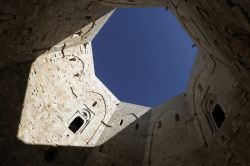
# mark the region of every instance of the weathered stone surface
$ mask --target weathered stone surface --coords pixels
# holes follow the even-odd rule
[[[38,56],[54,47],[61,47],[65,44],[67,45],[76,42],[86,43],[91,41],[102,25],[106,21],[109,16],[109,13],[113,8],[96,3],[93,1],[88,0],[84,1],[80,0],[69,1],[57,0],[37,0],[33,1],[25,0],[20,1],[14,0],[7,1],[1,0],[0,13],[0,45],[2,46],[0,52],[0,68],[10,65],[12,63],[21,62],[34,59]],[[80,37],[71,39],[74,36],[78,36]]]
[[[64,1],[60,0],[24,1],[11,0],[1,1],[0,12],[0,70],[0,126],[1,130],[0,139],[0,165],[105,165],[110,166],[121,165],[136,166],[140,165],[217,166],[246,166],[250,165],[249,147],[250,109],[250,57],[250,3],[246,0],[214,0],[210,1],[186,0],[136,0]],[[180,95],[156,108],[151,108],[120,102],[101,82],[95,75],[91,46],[90,42],[112,13],[113,9],[117,7],[146,7],[149,6],[168,6],[189,34],[199,49],[199,53],[191,74],[187,92]]]
[[[250,161],[249,160],[249,140],[250,136],[247,130],[247,126],[249,119],[249,92],[242,82],[239,81],[225,65],[219,61],[215,60],[211,57],[200,54],[197,58],[196,63],[194,66],[188,90],[188,102],[192,113],[195,118],[194,119],[197,131],[206,149],[207,156],[206,160],[206,165],[236,165],[238,160],[240,165],[249,165]],[[212,113],[219,104],[225,115],[225,119],[219,128],[216,124],[216,118]]]
[[[66,48],[62,51],[53,52],[41,56],[33,62],[29,76],[20,125],[19,124],[18,138],[27,144],[63,145],[80,146],[93,146],[100,136],[104,126],[109,120],[119,102],[97,79],[94,74],[93,59],[92,55],[91,44],[87,44]],[[77,133],[72,132],[68,128],[73,119],[78,116],[84,115],[86,126]],[[47,133],[42,136],[41,133]]]

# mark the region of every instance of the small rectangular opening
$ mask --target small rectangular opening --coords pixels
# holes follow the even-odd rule
[[[120,122],[120,127],[123,123],[123,118]]]
[[[221,106],[217,104],[213,110],[212,112],[212,116],[218,128],[220,128],[225,119],[225,115],[223,110],[222,110]]]
[[[175,121],[180,121],[180,117],[179,114],[175,114]]]
[[[99,151],[99,152],[103,152],[104,145],[101,145]]]
[[[96,100],[92,105],[94,108],[97,104],[97,103]]]
[[[68,128],[74,133],[76,133],[81,127],[84,123],[84,120],[79,116],[77,116],[70,124]]]
[[[135,127],[135,130],[138,130],[139,126],[138,122]]]
[[[158,128],[161,128],[162,124],[162,122],[160,121],[158,121]]]

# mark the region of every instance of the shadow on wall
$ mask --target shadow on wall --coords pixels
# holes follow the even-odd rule
[[[44,0],[32,2],[28,0],[16,1],[18,0],[13,0],[9,1],[1,1],[0,11],[1,15],[0,22],[0,45],[2,46],[0,52],[0,69],[12,63],[17,62],[21,62],[33,59],[40,55],[68,37],[76,33],[87,42],[88,38],[89,32],[93,27],[92,24],[90,27],[84,27],[91,23],[95,24],[98,19],[112,10],[113,8],[101,5],[93,2],[76,0],[74,3],[67,1],[50,1]],[[82,31],[81,29],[86,28]]]
[[[177,109],[175,105],[168,107],[159,108],[153,111],[146,111],[140,118],[129,123],[124,119],[119,119],[119,115],[122,110],[119,110],[114,113],[113,118],[118,120],[113,121],[112,127],[106,127],[99,141],[104,138],[111,132],[115,132],[114,136],[105,143],[99,146],[91,148],[87,147],[53,146],[25,144],[17,139],[18,126],[19,126],[27,84],[29,78],[29,74],[32,61],[17,65],[0,72],[1,78],[0,83],[1,89],[0,102],[0,126],[1,130],[0,141],[0,166],[15,165],[84,165],[105,165],[109,166],[122,165],[136,166],[140,165],[144,162],[148,165],[157,165],[165,163],[166,158],[172,158],[168,161],[175,163],[176,158],[180,158],[177,163],[183,163],[183,159],[191,158],[190,165],[194,163],[193,157],[199,154],[190,155],[189,147],[185,146],[171,146],[177,138],[184,145],[191,146],[196,134],[190,137],[190,133],[183,136],[183,131],[194,131],[194,127],[191,123],[186,126],[184,122],[191,117],[185,109]],[[185,152],[189,155],[180,155],[181,147],[187,147]],[[166,109],[173,110],[170,115]],[[183,112],[178,115],[176,113],[177,110]],[[158,160],[157,156],[165,157]],[[179,145],[179,143],[175,141],[175,145]],[[166,146],[174,147],[172,149]]]
[[[128,127],[106,143],[98,147],[91,148],[81,147],[60,146],[32,145],[25,144],[17,139],[18,128],[22,112],[24,99],[32,61],[30,61],[23,64],[19,64],[0,72],[1,77],[0,84],[1,89],[0,102],[0,126],[1,130],[0,141],[0,149],[1,153],[0,158],[0,166],[15,165],[44,165],[48,164],[57,165],[81,165],[85,163],[91,163],[91,165],[116,165],[114,163],[125,162],[125,160],[118,160],[129,155],[131,156],[131,161],[126,161],[127,163],[130,162],[137,166],[142,162],[144,150],[141,151],[141,155],[134,160],[132,159],[134,155],[132,151],[128,152],[135,149],[130,147],[136,147],[135,143],[144,142],[138,137],[137,141],[128,141],[130,134],[126,132],[131,130],[130,129],[134,130],[134,124],[129,125]],[[121,156],[116,159],[109,156],[109,154],[105,154],[103,151],[109,151],[114,154],[122,150],[125,156]],[[104,147],[107,145],[110,146],[108,150]],[[123,146],[115,146],[118,144]],[[143,148],[145,147],[143,146],[138,145]],[[45,132],[40,134],[46,134]]]

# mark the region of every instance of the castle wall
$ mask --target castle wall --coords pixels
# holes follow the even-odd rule
[[[197,132],[190,113],[186,98],[186,94],[182,94],[164,103],[158,107],[152,109],[127,103],[120,102],[109,123],[107,128],[104,130],[103,134],[99,140],[98,145],[90,154],[85,164],[90,165],[122,165],[131,166],[142,165],[146,166],[150,165],[157,166],[165,165],[192,166],[199,166],[203,164],[203,160],[206,156],[206,152],[202,143],[198,136]]]
[[[115,110],[116,106],[119,102],[107,88],[101,88],[105,86],[98,83],[100,81],[94,76],[94,72],[91,43],[84,45],[79,45],[72,47],[66,48],[62,51],[52,52],[41,56],[34,61],[31,67],[23,107],[18,134],[19,139],[28,144],[62,145],[81,146],[94,146],[101,134],[104,127],[103,123],[107,123]],[[73,120],[79,116],[82,118],[84,128],[74,131],[73,124]],[[46,133],[41,136],[40,133]],[[73,132],[69,130],[70,128]]]
[[[149,124],[148,135],[144,159],[144,165],[165,166],[163,165],[193,166],[197,166],[202,164],[202,158],[204,157],[203,148],[201,143],[196,132],[194,124],[190,120],[192,119],[186,98],[186,94],[182,94],[164,103],[160,106],[152,109],[151,116]]]
[[[0,83],[1,87],[0,96],[0,125],[1,129],[0,144],[0,165],[44,165],[48,164],[57,165],[80,165],[84,163],[88,165],[185,165],[196,166],[239,165],[246,166],[250,165],[249,146],[249,97],[250,43],[249,4],[248,0],[206,1],[193,0],[123,1],[81,1],[77,0],[73,3],[64,1],[47,1],[27,2],[7,1],[1,2],[0,13],[0,43],[2,47],[0,51]],[[183,94],[154,109],[120,102],[95,76],[90,42],[111,14],[114,7],[145,7],[147,6],[168,6],[190,35],[200,51],[193,69],[187,91],[187,96]],[[17,62],[24,62],[17,65],[9,65]]]
[[[250,59],[249,61],[250,49],[249,47],[250,43],[250,21],[249,16],[250,4],[248,0],[224,0],[220,1],[216,0],[209,1],[191,0],[173,0],[169,2],[169,7],[183,26],[183,27],[189,34],[193,41],[201,51],[203,55],[211,56],[218,61],[225,64],[232,71],[234,76],[239,80],[246,80],[242,83],[249,89]]]
[[[249,138],[250,136],[248,131],[249,125],[249,114],[248,112],[250,104],[249,99],[249,92],[242,81],[237,80],[227,66],[213,58],[202,54],[197,57],[192,73],[187,93],[188,101],[193,118],[199,137],[202,141],[207,153],[205,165],[249,165]]]
[[[88,159],[85,164],[88,165],[97,165],[95,166],[104,165],[113,165],[136,166],[141,165],[143,161],[146,142],[146,138],[148,137],[148,126],[150,118],[151,112],[151,108],[136,105],[122,102],[120,102],[117,108],[112,117],[108,123],[108,125],[104,131],[97,144],[98,146],[91,153],[88,157]]]
[[[119,100],[94,76],[94,70],[91,43],[70,47],[65,47],[63,51],[56,51],[43,54],[33,62],[28,62],[10,67],[6,70],[1,71],[1,102],[0,106],[1,118],[6,118],[0,122],[2,130],[0,143],[1,142],[0,150],[5,153],[1,154],[0,165],[12,165],[19,163],[18,165],[24,165],[25,161],[30,162],[32,164],[42,165],[50,161],[52,156],[58,153],[63,153],[72,151],[72,155],[67,154],[69,158],[58,157],[58,162],[63,162],[66,166],[69,160],[79,160],[78,165],[84,162],[74,154],[78,151],[83,153],[91,151],[88,147],[94,147],[96,144],[117,107]],[[77,148],[67,148],[67,146],[75,147]],[[83,150],[77,150],[82,147]]]
[[[11,64],[19,62],[23,62],[28,60],[32,60],[44,53],[55,49],[59,50],[63,49],[66,45],[74,45],[79,43],[86,43],[91,42],[93,38],[112,13],[113,8],[108,6],[104,6],[95,1],[85,0],[63,1],[65,0],[40,0],[34,1],[24,0],[20,1],[14,0],[7,1],[1,0],[0,13],[1,13],[0,22],[0,45],[2,46],[0,50],[0,68],[7,67]]]

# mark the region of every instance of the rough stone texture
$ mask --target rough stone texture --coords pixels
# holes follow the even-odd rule
[[[91,44],[85,44],[63,49],[63,52],[59,51],[46,54],[39,57],[32,65],[28,80],[27,88],[24,102],[21,120],[19,126],[18,138],[27,144],[33,144],[60,145],[83,146],[93,146],[100,136],[104,126],[109,120],[119,101],[105,88],[103,86],[95,76],[94,71]],[[68,129],[72,118],[74,118],[82,113],[89,122],[85,122],[86,126],[83,131],[75,134]],[[47,133],[42,136],[41,133]]]
[[[149,121],[151,110],[150,108],[126,103],[120,102],[115,112],[109,122],[108,125],[104,131],[98,142],[99,147],[90,154],[85,164],[88,165],[121,165],[134,166],[141,165],[143,159]]]
[[[103,0],[99,1],[99,2],[104,5],[109,6],[116,8],[123,7],[149,7],[147,6],[156,7],[167,6],[169,2],[169,0]]]
[[[0,68],[2,68],[16,62],[22,62],[28,60],[34,59],[38,56],[47,51],[53,49],[53,47],[62,47],[65,45],[78,43],[79,41],[83,43],[90,42],[99,30],[102,23],[106,21],[110,14],[107,13],[111,12],[115,7],[132,7],[155,6],[159,6],[166,5],[168,1],[166,0],[138,0],[129,2],[122,0],[118,1],[106,0],[76,0],[72,1],[56,0],[37,0],[33,1],[25,0],[20,1],[16,0],[0,0],[0,44],[2,47],[0,51]],[[74,36],[78,36],[78,38],[71,39]]]
[[[211,56],[215,59],[225,64],[233,73],[239,80],[241,79],[245,80],[244,83],[249,89],[250,76],[249,78],[250,70],[250,57],[249,59],[250,51],[250,13],[249,15],[250,8],[250,4],[248,0],[202,0],[204,1],[196,0],[172,0],[169,4],[171,11],[175,14],[177,18],[183,25],[183,26],[204,55]]]
[[[112,7],[104,6],[99,3],[95,3],[95,1],[85,0],[64,1],[62,0],[37,0],[33,1],[25,0],[20,1],[16,0],[4,1],[6,0],[1,0],[0,13],[0,45],[2,46],[0,52],[0,69],[12,63],[33,59],[50,49],[61,47],[76,42],[86,43],[91,41],[96,33],[107,19],[109,15],[105,16],[108,13],[113,9]],[[74,36],[80,36],[77,38],[71,39]]]
[[[203,143],[207,154],[206,165],[239,165],[246,166],[250,164],[249,145],[249,140],[250,136],[248,131],[250,118],[249,113],[250,108],[249,93],[243,83],[237,80],[226,66],[210,57],[202,55],[199,55],[194,66],[188,90],[188,99],[194,122],[199,136]],[[213,117],[213,111],[216,105],[219,105],[225,113],[225,119],[220,127],[216,126],[215,120]]]
[[[189,120],[193,118],[192,117],[189,110],[188,105],[186,98],[186,94],[182,94],[156,108],[152,109],[151,116],[149,124],[148,135],[144,159],[144,165],[164,166],[167,165],[190,166],[198,166],[202,165],[203,151],[202,145],[197,136],[194,124]]]
[[[1,46],[0,53],[0,125],[1,129],[0,140],[0,165],[101,165],[114,166],[119,165],[136,166],[140,165],[213,166],[250,166],[249,148],[250,128],[250,85],[250,57],[250,14],[250,3],[246,0],[170,0],[135,0],[65,1],[61,0],[23,1],[12,0],[8,1],[0,1],[0,42]],[[158,107],[152,109],[145,107],[121,102],[95,77],[92,53],[90,42],[112,13],[113,9],[117,7],[146,7],[148,6],[168,6],[189,34],[199,50],[186,93],[182,94]]]

